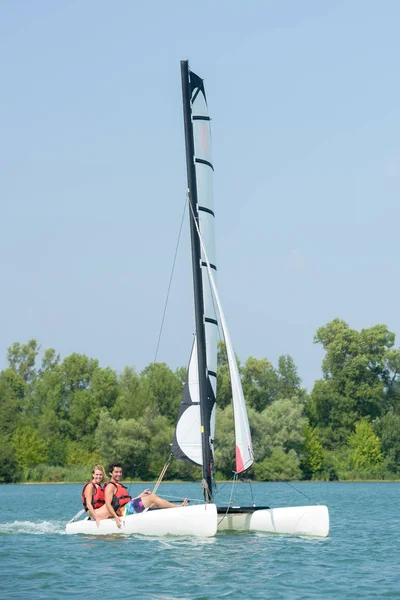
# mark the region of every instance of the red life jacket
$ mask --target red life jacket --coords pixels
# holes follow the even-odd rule
[[[131,496],[129,495],[127,487],[120,483],[116,484],[110,480],[106,485],[112,484],[117,489],[113,497],[111,504],[116,512],[131,500]]]
[[[85,490],[88,485],[92,484],[95,488],[95,492],[92,496],[92,505],[95,510],[105,504],[104,490],[101,485],[93,482],[89,482],[85,484],[85,485],[82,491],[82,502],[84,507],[87,512],[88,510],[85,494]]]

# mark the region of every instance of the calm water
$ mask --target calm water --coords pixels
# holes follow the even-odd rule
[[[162,600],[183,599],[194,600],[218,598],[237,599],[260,598],[279,600],[373,598],[400,598],[400,483],[300,483],[295,486],[315,502],[328,504],[331,518],[330,538],[314,539],[262,534],[226,534],[206,540],[173,538],[153,539],[136,536],[129,537],[99,538],[63,535],[65,523],[80,509],[79,500],[81,485],[0,485],[0,598],[41,599],[96,597],[120,600],[122,596]],[[309,504],[308,500],[283,483],[264,483],[251,486],[256,503],[276,506]],[[199,486],[195,484],[165,484],[159,489],[160,495],[199,497]],[[251,500],[249,484],[239,484],[233,496],[237,502]],[[136,494],[147,486],[132,484],[129,489]],[[230,491],[227,485],[219,494],[227,499]]]

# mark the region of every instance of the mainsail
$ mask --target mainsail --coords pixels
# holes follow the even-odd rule
[[[193,345],[172,447],[172,455],[203,467],[203,476],[211,496],[212,488],[215,418],[216,384],[218,329],[218,315],[225,341],[231,380],[236,444],[236,472],[240,473],[248,469],[254,462],[249,423],[237,363],[222,309],[215,281],[216,272],[213,201],[210,117],[209,118],[203,80],[189,70],[187,61],[182,61],[182,81],[185,127],[186,153],[189,195],[193,273],[196,323],[196,334]]]
[[[193,276],[194,286],[196,325],[196,334],[193,346],[172,448],[173,456],[190,461],[203,467],[203,475],[211,492],[212,485],[215,420],[216,379],[217,359],[218,325],[214,299],[207,271],[207,265],[200,245],[197,226],[201,232],[213,271],[216,272],[213,197],[213,170],[211,150],[211,139],[210,120],[203,80],[188,69],[188,61],[181,61],[183,101],[185,124],[186,157],[188,177],[189,200],[196,224],[190,213]]]

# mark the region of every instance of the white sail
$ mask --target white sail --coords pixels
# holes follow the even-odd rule
[[[195,89],[192,99],[192,118],[195,155],[194,159],[196,172],[199,227],[206,251],[210,261],[210,266],[216,274],[216,260],[214,223],[215,219],[213,201],[213,171],[211,147],[211,136],[210,119],[203,85],[201,80],[201,85]],[[208,373],[215,400],[216,394],[217,348],[218,340],[218,327],[216,309],[208,276],[206,261],[202,250],[202,277],[206,347],[206,356]],[[195,77],[194,73],[190,73],[191,78]],[[212,439],[215,433],[212,429]]]
[[[193,134],[193,160],[195,172],[197,207],[199,227],[211,262],[211,268],[216,271],[214,223],[215,218],[213,206],[213,170],[211,150],[211,137],[210,122],[203,80],[189,70],[191,127]],[[188,460],[199,465],[203,465],[199,383],[196,338],[191,355],[176,428],[172,446],[172,455],[179,459]],[[207,272],[207,266],[202,251],[201,260],[201,274],[203,311],[202,318],[204,325],[207,388],[206,411],[210,434],[208,442],[213,456],[214,450],[215,414],[218,326],[215,303]]]
[[[234,413],[235,436],[236,456],[236,472],[240,473],[248,469],[254,463],[254,457],[252,445],[251,434],[248,419],[246,405],[235,355],[224,315],[212,271],[203,242],[200,232],[198,232],[207,267],[209,279],[210,283],[217,306],[227,352],[232,391],[232,398]]]
[[[193,345],[188,369],[187,380],[183,391],[181,409],[175,432],[174,441],[174,453],[177,458],[185,459],[201,466],[203,461],[202,456],[201,427],[200,408],[199,383],[197,357],[197,347],[195,338]],[[215,403],[211,413],[211,431],[215,432]]]

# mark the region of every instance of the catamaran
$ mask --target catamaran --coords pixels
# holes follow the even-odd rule
[[[329,512],[326,506],[319,505],[271,508],[264,506],[217,506],[215,501],[214,454],[217,368],[217,349],[220,329],[226,346],[230,375],[234,415],[236,466],[235,478],[250,468],[254,461],[252,442],[245,401],[235,355],[220,300],[216,282],[217,271],[214,234],[213,177],[210,119],[203,79],[190,70],[187,60],[181,62],[181,69],[189,211],[195,315],[195,335],[171,451],[172,457],[190,462],[202,467],[203,476],[201,484],[205,501],[197,505],[166,509],[147,510],[142,513],[125,517],[119,530],[114,519],[102,520],[98,528],[94,520],[73,518],[66,526],[66,534],[78,533],[94,535],[121,534],[138,534],[154,536],[175,535],[210,537],[221,531],[239,531],[305,535],[326,537],[329,533]]]

